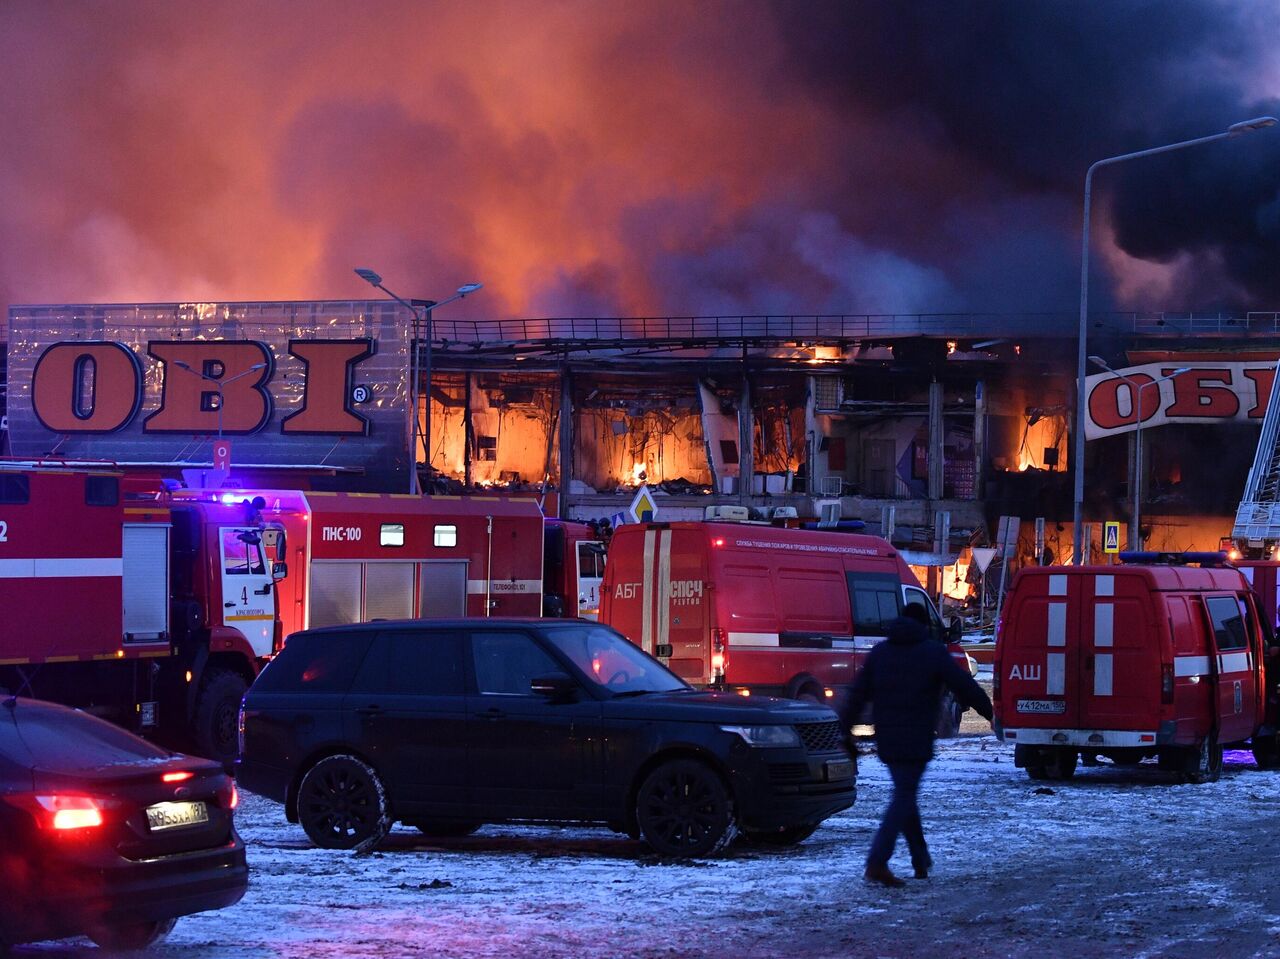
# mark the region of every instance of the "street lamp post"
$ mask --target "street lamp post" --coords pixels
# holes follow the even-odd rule
[[[1131,549],[1143,549],[1140,520],[1141,499],[1144,479],[1143,468],[1143,438],[1142,433],[1144,422],[1142,395],[1144,390],[1150,387],[1157,387],[1162,383],[1189,371],[1189,367],[1180,367],[1161,377],[1141,383],[1112,369],[1098,356],[1089,356],[1089,360],[1127,384],[1134,402],[1135,418],[1135,441],[1134,464],[1133,504],[1129,542]]]
[[[1263,116],[1233,124],[1221,133],[1107,158],[1095,162],[1089,167],[1085,177],[1082,232],[1082,257],[1077,360],[1077,379],[1075,433],[1073,448],[1074,489],[1073,494],[1073,564],[1078,565],[1082,557],[1084,473],[1084,448],[1087,315],[1088,310],[1089,237],[1092,178],[1096,169],[1121,162],[1240,136],[1247,133],[1273,126],[1278,122],[1275,117]]]
[[[221,440],[223,435],[223,426],[224,388],[231,383],[250,374],[266,368],[268,364],[259,362],[238,373],[226,379],[211,376],[192,367],[184,361],[174,360],[173,365],[197,376],[212,385],[218,396],[217,415],[217,439]]]
[[[431,402],[433,343],[433,310],[482,289],[482,283],[468,283],[458,288],[454,295],[440,301],[407,301],[384,286],[380,275],[369,268],[355,268],[354,273],[411,311],[413,326],[410,341],[408,398],[409,408],[409,493],[414,494],[421,492],[417,482],[416,451],[418,432],[417,401],[417,364],[419,339],[425,339],[424,372],[426,398],[423,428],[426,468],[431,470]],[[421,330],[419,326],[418,305],[422,306]]]

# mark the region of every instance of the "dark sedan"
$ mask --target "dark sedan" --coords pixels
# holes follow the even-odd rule
[[[8,945],[84,934],[106,948],[140,949],[162,938],[181,916],[237,903],[248,885],[244,847],[232,824],[237,788],[218,763],[171,753],[77,709],[5,695],[0,701],[0,889],[0,952]]]
[[[834,713],[821,705],[694,690],[611,628],[584,621],[474,619],[374,623],[296,633],[251,688],[243,703],[240,785],[280,802],[318,846],[337,848],[374,845],[397,820],[434,835],[465,835],[485,823],[523,821],[601,823],[639,838],[664,856],[703,856],[723,848],[739,832],[764,843],[789,844],[804,840],[823,820],[854,802],[856,767]]]

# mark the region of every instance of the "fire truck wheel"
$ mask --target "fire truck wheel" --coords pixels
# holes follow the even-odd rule
[[[1183,775],[1187,782],[1197,784],[1216,781],[1219,777],[1223,764],[1223,751],[1214,733],[1210,732],[1197,747],[1189,747],[1184,756],[1185,765]]]
[[[176,924],[177,918],[97,927],[88,932],[88,937],[103,950],[137,951],[145,949],[166,937]]]
[[[689,759],[677,759],[663,763],[648,774],[637,793],[636,818],[644,841],[660,856],[670,858],[702,857],[718,853],[728,846],[737,833],[736,818],[731,797],[720,777],[704,763]]]
[[[484,824],[474,821],[420,820],[405,823],[417,829],[426,836],[445,838],[465,837],[477,831]]]
[[[194,732],[197,752],[202,756],[222,762],[226,767],[235,762],[238,750],[238,714],[241,702],[248,687],[241,676],[228,670],[210,669],[205,676],[196,705]]]
[[[758,831],[744,831],[745,838],[753,843],[778,847],[786,847],[798,844],[809,838],[819,827],[815,824],[786,827],[779,830],[762,832]]]
[[[299,787],[297,802],[298,818],[308,837],[317,847],[333,849],[372,848],[389,832],[391,825],[387,796],[380,778],[370,766],[354,756],[340,754],[322,758],[305,774]]]

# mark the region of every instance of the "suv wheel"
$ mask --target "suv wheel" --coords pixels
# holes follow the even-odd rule
[[[360,759],[350,755],[334,755],[320,760],[305,775],[300,784],[297,802],[298,819],[313,843],[321,848],[350,849],[360,846],[370,848],[385,837],[391,826],[388,803],[384,786],[375,771]]]
[[[644,841],[662,857],[702,857],[721,851],[732,841],[737,831],[733,804],[726,787],[718,775],[701,761],[682,759],[662,763],[646,777],[637,794],[636,819]]]

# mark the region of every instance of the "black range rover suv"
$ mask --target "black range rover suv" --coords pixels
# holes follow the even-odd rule
[[[787,845],[805,840],[823,820],[851,805],[856,797],[856,765],[831,709],[801,702],[696,691],[611,628],[585,621],[476,619],[370,623],[297,632],[255,682],[242,703],[239,785],[283,804],[288,820],[300,823],[314,844],[329,848],[372,847],[398,820],[436,836],[469,834],[485,823],[522,821],[600,823],[643,840],[662,856],[705,856],[724,848],[738,832],[764,843]]]

